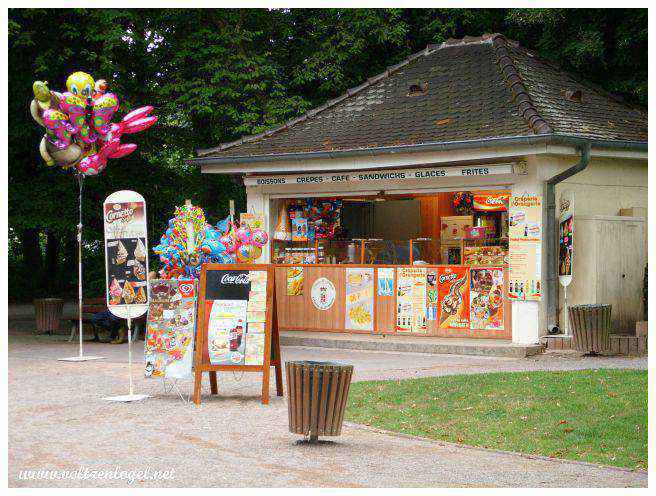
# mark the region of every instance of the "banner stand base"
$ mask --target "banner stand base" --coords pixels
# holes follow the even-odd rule
[[[86,355],[88,356],[77,356],[65,358],[59,358],[58,361],[75,362],[80,362],[105,359],[107,357],[97,356],[90,356]]]
[[[111,397],[107,397],[103,398],[103,400],[115,402],[128,402],[141,401],[152,397],[151,395],[143,394],[127,394],[129,395],[124,395]]]

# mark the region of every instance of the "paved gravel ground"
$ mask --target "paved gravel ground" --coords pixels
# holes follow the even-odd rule
[[[135,390],[155,396],[145,402],[128,404],[107,403],[102,397],[127,393],[127,346],[85,343],[85,353],[107,356],[106,360],[82,363],[56,362],[57,358],[76,354],[76,346],[58,340],[9,335],[9,483],[11,487],[60,486],[113,487],[126,485],[125,479],[79,480],[19,480],[20,470],[173,470],[172,479],[150,480],[138,477],[133,484],[140,487],[186,486],[191,487],[280,487],[517,486],[646,487],[647,473],[473,448],[388,433],[348,423],[336,441],[316,446],[294,444],[298,437],[287,432],[286,400],[273,396],[269,407],[260,405],[258,374],[219,374],[219,397],[204,396],[201,407],[184,403],[172,393],[165,394],[159,381],[143,379],[141,373],[142,342],[135,345]],[[369,352],[283,347],[283,359],[341,360],[355,365],[357,380],[519,370],[566,370],[602,367],[647,368],[647,358],[583,358],[573,354],[548,354],[524,359]],[[191,380],[180,384],[182,391],[191,391]],[[208,380],[204,379],[204,393],[209,393]]]

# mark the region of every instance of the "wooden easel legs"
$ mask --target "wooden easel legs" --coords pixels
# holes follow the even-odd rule
[[[210,371],[209,374],[210,380],[211,394],[215,395],[218,394],[217,375],[216,371]]]

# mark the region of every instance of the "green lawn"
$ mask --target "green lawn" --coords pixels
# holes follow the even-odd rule
[[[601,369],[584,371],[504,373],[448,376],[397,381],[356,382],[351,385],[346,418],[351,421],[387,430],[464,444],[632,468],[647,469],[647,371]]]

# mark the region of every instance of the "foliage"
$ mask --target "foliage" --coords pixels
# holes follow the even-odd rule
[[[12,299],[25,299],[44,294],[66,293],[74,288],[76,270],[75,227],[77,223],[77,190],[72,175],[44,167],[36,149],[43,131],[31,120],[28,110],[33,79],[48,80],[52,88],[61,89],[69,72],[80,69],[107,80],[122,100],[119,116],[136,106],[153,104],[160,119],[156,126],[134,138],[140,147],[134,155],[111,162],[102,176],[86,180],[84,214],[88,287],[98,291],[103,286],[102,223],[99,206],[109,193],[118,189],[137,189],[147,200],[152,245],[161,234],[174,208],[188,198],[204,208],[213,223],[227,212],[228,199],[235,198],[239,209],[244,209],[244,189],[227,176],[200,175],[200,171],[184,164],[197,150],[270,128],[338,95],[430,43],[439,43],[450,37],[477,36],[487,32],[502,32],[554,61],[639,104],[647,104],[647,10],[571,9],[279,9],[208,9],[10,9],[8,25],[9,53],[9,174],[10,292]]]
[[[647,469],[647,370],[602,370],[583,371],[498,373],[437,377],[399,381],[357,382],[351,385],[346,414],[348,420],[387,430],[463,444],[638,469]]]

